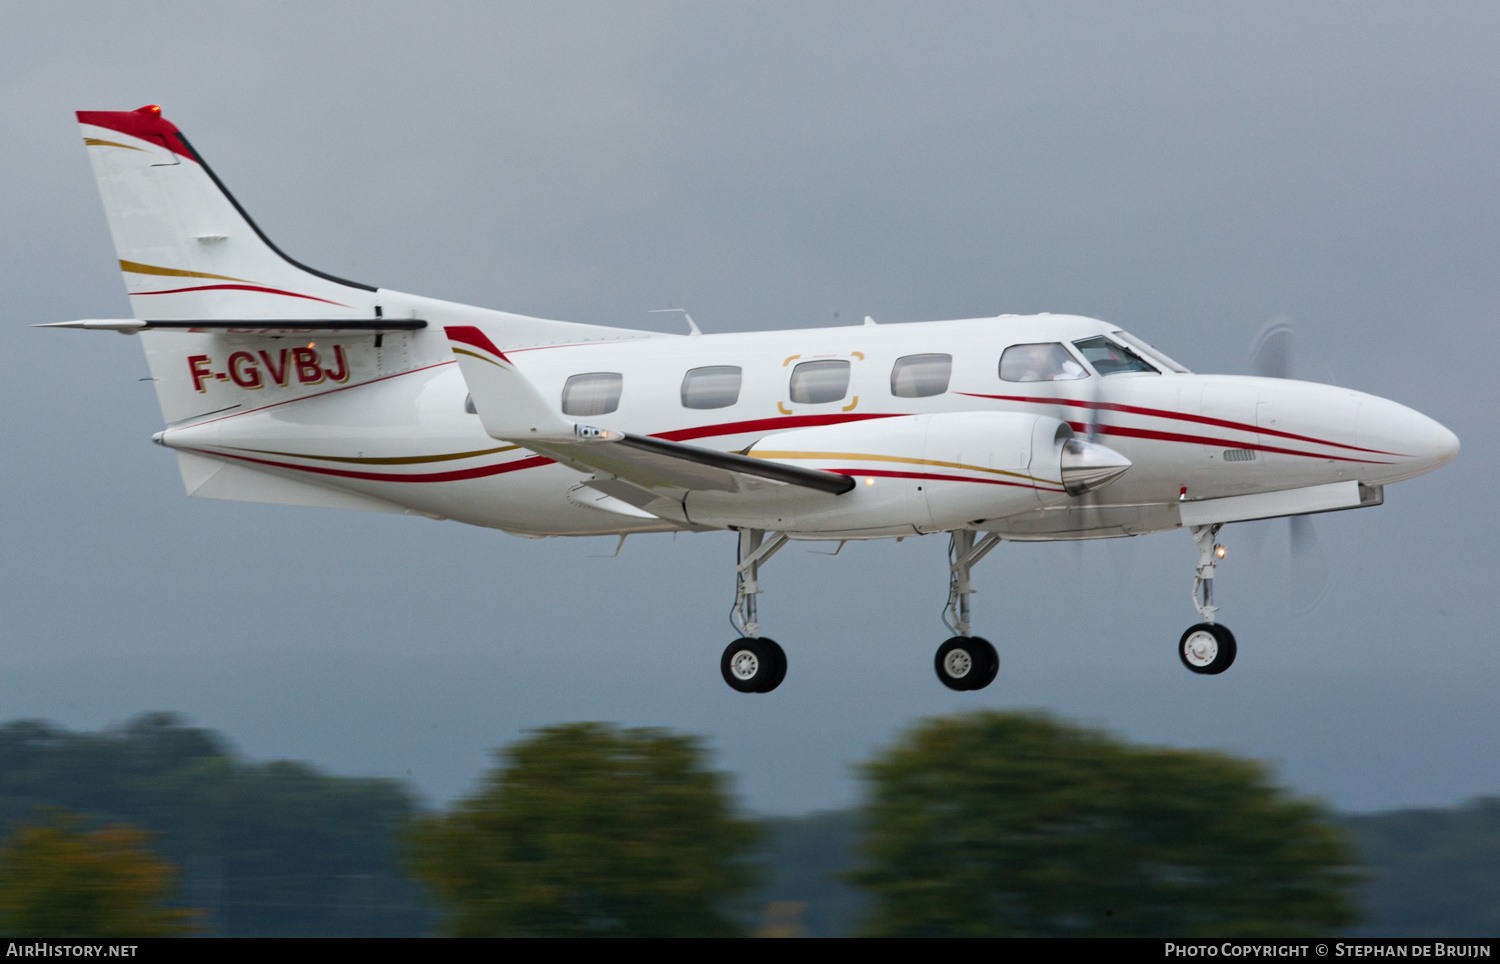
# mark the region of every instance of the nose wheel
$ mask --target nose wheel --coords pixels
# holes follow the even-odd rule
[[[935,670],[940,681],[949,688],[956,691],[970,691],[986,688],[997,676],[999,665],[999,657],[994,647],[982,637],[955,636],[943,643],[937,650],[934,661]]]
[[[1192,672],[1207,675],[1214,675],[1224,672],[1232,665],[1237,654],[1237,646],[1234,635],[1228,628],[1218,624],[1200,623],[1189,628],[1181,637],[1179,645],[1179,654],[1184,666]]]

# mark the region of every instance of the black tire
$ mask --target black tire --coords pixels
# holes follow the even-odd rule
[[[773,668],[774,672],[757,692],[768,693],[774,690],[784,681],[787,670],[787,658],[785,652],[781,646],[772,639],[762,638],[760,642],[771,650],[775,661]]]
[[[942,683],[949,688],[958,691],[966,691],[983,688],[992,681],[998,669],[998,658],[992,646],[985,640],[975,637],[955,636],[944,642],[937,650],[934,661],[935,672]]]
[[[786,663],[784,652],[773,640],[745,637],[733,642],[726,648],[721,659],[721,673],[726,683],[732,688],[743,693],[756,693],[769,692],[779,685],[785,675]]]
[[[1199,623],[1192,626],[1184,632],[1179,642],[1179,657],[1185,667],[1196,674],[1215,675],[1225,672],[1234,662],[1237,654],[1237,644],[1234,636],[1228,628],[1218,624]]]
[[[985,654],[987,670],[984,675],[976,678],[970,688],[972,690],[979,690],[987,687],[996,679],[1000,663],[998,653],[989,641],[980,637],[973,637],[972,642],[978,647],[981,643]]]

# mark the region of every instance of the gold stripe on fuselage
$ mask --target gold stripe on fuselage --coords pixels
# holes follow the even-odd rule
[[[830,452],[757,451],[753,450],[745,454],[757,458],[783,460],[800,460],[813,459],[842,461],[847,460],[884,462],[942,467],[1006,476],[1053,485],[1060,485],[1061,483],[1021,473],[945,461],[859,453]]]

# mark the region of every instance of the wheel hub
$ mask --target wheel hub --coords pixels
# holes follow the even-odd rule
[[[1218,641],[1213,634],[1205,631],[1200,631],[1192,634],[1183,645],[1183,654],[1185,659],[1194,666],[1205,667],[1213,663],[1218,655],[1219,649]]]
[[[973,669],[973,659],[970,653],[962,649],[955,649],[945,656],[943,664],[944,671],[950,678],[961,679],[967,676]]]
[[[737,679],[744,681],[752,680],[758,673],[760,668],[758,656],[750,650],[740,650],[731,657],[730,664],[730,670]]]

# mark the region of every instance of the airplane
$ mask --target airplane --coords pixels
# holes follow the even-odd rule
[[[997,650],[973,630],[971,569],[999,543],[1115,538],[1186,528],[1198,547],[1192,597],[1199,619],[1178,639],[1179,660],[1194,674],[1219,675],[1235,661],[1238,642],[1217,617],[1213,589],[1224,524],[1380,505],[1387,485],[1433,471],[1457,457],[1460,440],[1438,422],[1393,401],[1340,387],[1279,378],[1194,374],[1145,341],[1105,321],[1059,313],[725,334],[663,333],[548,320],[426,298],[346,280],[293,261],[266,236],[177,127],[151,105],[134,111],[78,112],[134,317],[57,322],[44,326],[136,334],[144,345],[165,424],[153,441],[175,452],[186,492],[199,497],[426,515],[536,538],[730,530],[738,533],[733,620],[739,635],[720,656],[722,678],[739,693],[770,693],[788,672],[784,648],[759,631],[760,569],[788,542],[870,540],[947,533],[949,590],[943,619],[951,636],[934,653],[935,675],[953,691],[983,690],[999,672]]]

